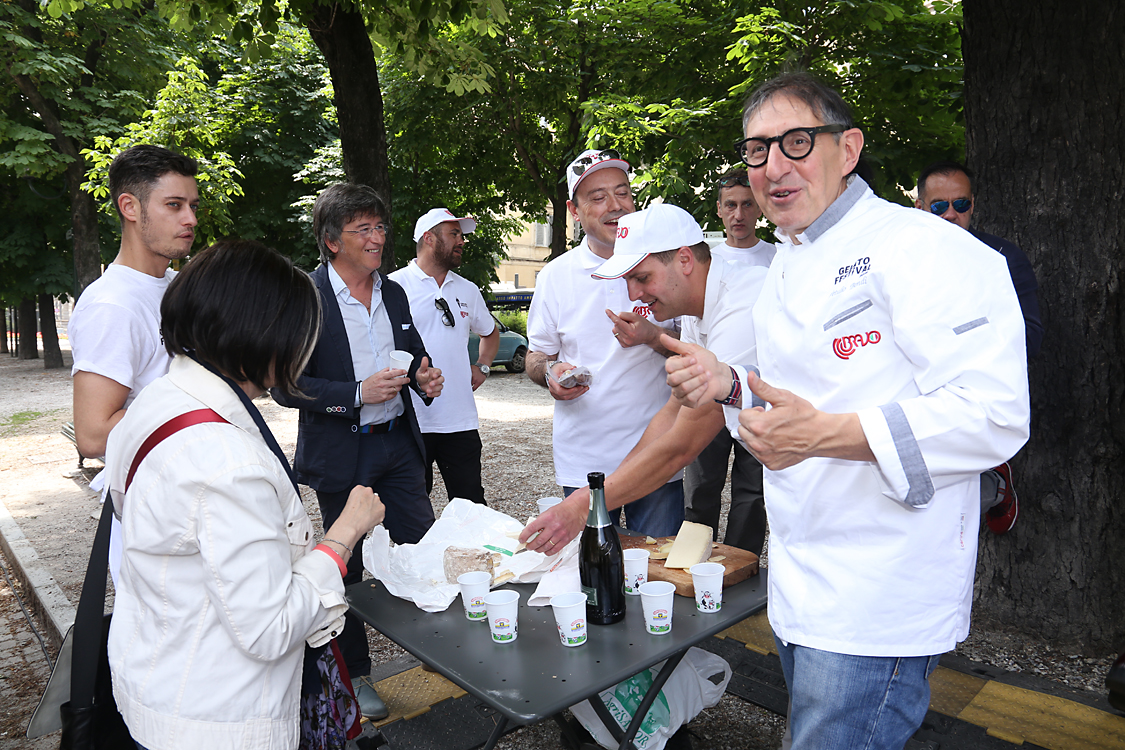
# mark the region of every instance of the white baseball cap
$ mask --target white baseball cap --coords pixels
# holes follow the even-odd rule
[[[419,242],[425,232],[429,231],[441,223],[452,221],[459,222],[462,233],[467,234],[474,232],[478,222],[472,216],[462,217],[457,217],[446,208],[433,208],[417,220],[414,232],[414,241]]]
[[[704,241],[703,232],[696,220],[686,211],[676,206],[662,203],[619,218],[613,256],[600,266],[591,276],[600,279],[613,279],[620,278],[641,263],[648,255],[693,246]]]
[[[583,152],[567,167],[568,193],[570,200],[574,199],[575,192],[580,182],[588,175],[603,168],[612,167],[620,169],[628,175],[631,168],[628,162],[622,159],[617,151],[610,149],[591,149]]]

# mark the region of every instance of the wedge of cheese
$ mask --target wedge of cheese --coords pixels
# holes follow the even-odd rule
[[[686,569],[698,563],[707,561],[712,555],[712,531],[710,527],[702,524],[684,521],[679,530],[664,566],[665,568]]]

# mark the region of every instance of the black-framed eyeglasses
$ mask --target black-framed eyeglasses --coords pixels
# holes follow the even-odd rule
[[[572,165],[572,171],[577,175],[581,175],[592,165],[608,160],[620,160],[621,156],[618,151],[611,149],[605,149],[589,156],[578,158]]]
[[[447,302],[444,298],[440,297],[435,299],[435,305],[441,312],[443,323],[450,327],[455,327],[456,323],[455,319]]]
[[[751,168],[759,168],[767,163],[771,145],[777,141],[784,156],[791,160],[799,160],[807,157],[813,149],[816,135],[820,133],[840,133],[847,129],[839,124],[805,128],[794,128],[778,136],[767,138],[747,138],[735,143],[735,149],[744,163]]]
[[[932,202],[928,208],[934,215],[941,215],[945,213],[951,205],[957,213],[964,213],[971,209],[972,204],[972,200],[968,198],[960,198],[951,202],[946,200]]]
[[[371,225],[363,227],[357,230],[342,230],[343,232],[358,235],[362,240],[367,241],[372,235],[374,233],[385,236],[387,232],[387,226],[381,223],[371,226]]]
[[[744,173],[723,177],[718,180],[717,183],[720,188],[727,188],[733,186],[741,186],[749,188],[748,175]]]

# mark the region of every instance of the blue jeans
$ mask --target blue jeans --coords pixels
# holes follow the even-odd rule
[[[930,702],[929,677],[938,664],[940,655],[915,657],[873,657],[846,655],[785,643],[774,636],[790,697],[789,730],[792,735],[792,750],[901,750],[922,723]]]
[[[682,479],[666,483],[659,489],[624,506],[626,523],[629,530],[649,535],[655,537],[676,535],[684,520],[684,493]],[[620,526],[621,508],[609,511],[610,518],[615,526]],[[563,486],[564,497],[568,496],[579,488]]]

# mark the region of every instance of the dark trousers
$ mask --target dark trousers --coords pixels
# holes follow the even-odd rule
[[[395,544],[417,544],[436,519],[425,488],[423,461],[408,425],[403,422],[390,432],[382,434],[360,434],[361,447],[353,485],[370,486],[379,496],[386,509],[384,525]],[[370,674],[371,664],[365,623],[349,611],[345,616],[345,626],[337,640],[350,675],[354,678]],[[326,532],[340,516],[350,493],[350,489],[339,492],[316,492]],[[348,574],[344,579],[345,586],[362,581],[362,538],[355,546],[347,567]]]
[[[443,479],[449,499],[460,497],[479,504],[486,504],[481,476],[482,472],[481,459],[482,443],[477,430],[449,433],[423,433],[423,440],[426,448],[425,469],[426,494],[432,493],[434,480],[433,465],[435,461]]]
[[[727,470],[732,445],[735,453],[733,468],[731,472],[731,503],[724,543],[761,555],[766,535],[766,514],[764,502],[762,465],[742,446],[724,428],[685,470],[684,476],[686,520],[709,525],[717,535],[721,509],[721,494],[727,478]]]

